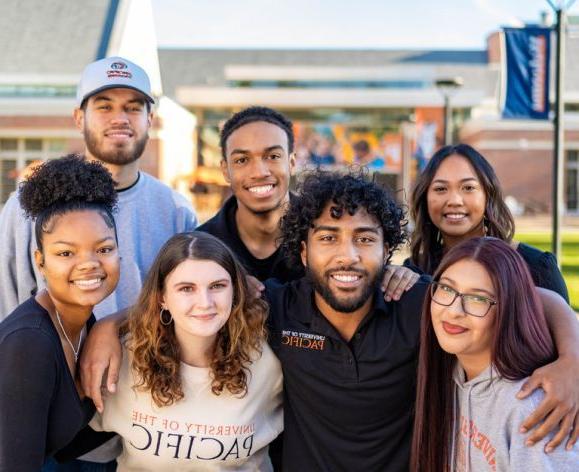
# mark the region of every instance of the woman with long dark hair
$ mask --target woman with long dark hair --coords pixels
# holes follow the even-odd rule
[[[72,155],[42,165],[21,185],[18,197],[27,216],[35,219],[35,234],[37,246],[33,259],[47,286],[18,307],[0,325],[0,469],[4,471],[39,471],[45,461],[70,441],[88,423],[94,412],[93,402],[84,397],[77,374],[78,356],[87,333],[94,321],[92,309],[115,289],[119,275],[119,261],[115,223],[112,214],[117,198],[112,177],[102,165]]]
[[[104,412],[96,415],[91,424],[94,429],[117,432],[123,440],[123,450],[118,460],[118,471],[144,470],[159,471],[190,470],[239,470],[270,471],[272,466],[267,453],[269,444],[283,429],[282,406],[282,376],[279,362],[266,342],[267,304],[252,293],[247,284],[245,270],[226,245],[203,231],[175,235],[162,247],[148,274],[136,305],[131,309],[126,324],[127,335],[123,342],[123,360],[116,394],[106,398]]]
[[[535,285],[557,292],[569,303],[568,291],[553,254],[541,251],[526,244],[513,241],[515,228],[513,218],[505,203],[501,187],[493,168],[485,158],[471,146],[464,144],[443,146],[434,154],[417,180],[411,199],[411,215],[416,226],[411,238],[411,256],[407,264],[410,268],[423,273],[433,274],[443,255],[455,245],[472,237],[483,236],[495,237],[511,244],[527,263]]]
[[[540,389],[524,400],[516,401],[515,396],[526,379],[535,369],[555,360],[556,354],[543,311],[525,261],[506,243],[496,238],[472,238],[450,250],[442,260],[435,274],[431,289],[425,300],[421,331],[415,424],[412,451],[412,471],[437,472],[472,470],[537,470],[570,471],[579,468],[579,450],[556,450],[547,455],[544,451],[548,438],[530,448],[525,445],[526,437],[518,432],[522,422],[542,400],[543,394]]]

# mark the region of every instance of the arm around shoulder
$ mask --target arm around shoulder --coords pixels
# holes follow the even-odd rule
[[[116,389],[122,357],[122,350],[119,338],[119,331],[126,318],[128,310],[123,310],[106,317],[97,322],[91,330],[84,344],[80,360],[81,383],[85,394],[92,399],[98,411],[102,413],[104,406],[101,391],[102,380],[106,372],[106,384],[109,392],[114,393]]]
[[[540,386],[545,392],[545,398],[530,416],[523,422],[522,426],[526,431],[535,428],[528,438],[533,443],[541,440],[551,431],[558,430],[554,437],[546,446],[550,449],[557,448],[565,438],[569,437],[567,447],[573,446],[579,436],[579,324],[573,311],[558,294],[545,289],[536,288],[543,303],[546,319],[555,342],[559,357],[553,362],[535,370],[531,376],[524,385],[517,397],[524,398]]]
[[[579,449],[574,448],[568,452],[562,448],[558,448],[549,453],[545,452],[546,445],[553,439],[553,433],[531,446],[525,444],[529,436],[519,432],[521,421],[540,405],[544,398],[544,392],[541,390],[536,390],[532,395],[521,403],[517,402],[519,406],[515,416],[510,424],[510,429],[508,433],[510,437],[509,460],[509,470],[534,470],[548,472],[569,472],[576,471],[579,465]]]
[[[569,296],[567,287],[565,281],[557,263],[557,260],[553,254],[549,252],[544,252],[542,255],[539,266],[542,267],[542,272],[543,274],[540,286],[546,289],[556,292],[569,304]]]

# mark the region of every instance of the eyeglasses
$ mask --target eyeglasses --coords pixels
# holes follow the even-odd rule
[[[461,298],[461,305],[464,313],[477,317],[482,317],[486,316],[492,306],[498,303],[485,296],[472,294],[462,294],[449,286],[438,282],[431,282],[431,297],[434,302],[443,306],[451,306],[458,296]]]

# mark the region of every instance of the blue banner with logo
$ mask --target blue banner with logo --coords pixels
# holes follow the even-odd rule
[[[503,118],[521,119],[548,119],[549,113],[550,40],[551,34],[551,28],[535,27],[527,27],[523,28],[504,28],[506,59],[505,76],[503,80],[502,94],[503,100],[502,114]]]

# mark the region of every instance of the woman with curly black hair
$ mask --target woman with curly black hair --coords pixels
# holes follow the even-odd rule
[[[2,384],[0,395],[0,469],[10,471],[39,471],[45,460],[68,443],[87,423],[94,412],[94,405],[84,396],[76,375],[78,356],[87,332],[93,323],[92,308],[114,291],[119,275],[119,261],[116,230],[113,215],[117,198],[112,177],[102,165],[72,155],[41,165],[21,186],[19,195],[21,204],[28,218],[35,218],[35,236],[38,249],[35,253],[35,263],[45,282],[45,288],[20,305],[0,325],[0,377]]]

